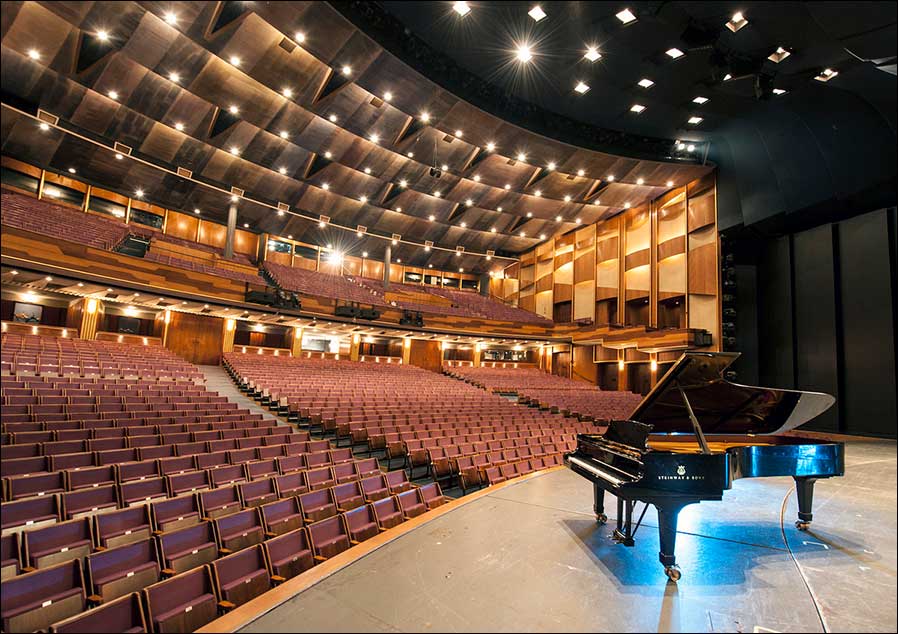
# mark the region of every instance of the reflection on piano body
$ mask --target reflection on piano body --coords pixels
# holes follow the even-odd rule
[[[844,444],[785,433],[823,413],[836,401],[830,394],[745,386],[725,381],[723,373],[739,354],[687,352],[678,360],[625,421],[612,421],[604,434],[578,434],[577,450],[565,456],[566,466],[594,483],[596,519],[605,524],[604,497],[606,490],[617,497],[617,525],[611,537],[630,547],[649,503],[657,508],[660,539],[659,557],[668,577],[675,582],[682,575],[674,560],[678,512],[685,506],[705,500],[719,500],[736,478],[792,475],[795,481],[798,503],[797,529],[806,531],[812,519],[813,486],[816,480],[844,474]],[[633,512],[638,501],[646,504],[634,525]]]

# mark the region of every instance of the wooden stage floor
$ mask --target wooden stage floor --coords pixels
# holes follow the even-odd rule
[[[608,526],[598,526],[593,519],[591,484],[566,469],[547,472],[492,492],[444,514],[373,551],[271,609],[240,629],[244,632],[318,632],[647,631],[896,631],[896,443],[860,440],[847,445],[846,476],[817,483],[812,530],[804,534],[793,528],[796,508],[791,478],[739,480],[722,501],[689,506],[680,515],[677,555],[684,576],[678,584],[669,584],[657,559],[658,541],[654,512],[650,508],[632,549],[610,542]]]

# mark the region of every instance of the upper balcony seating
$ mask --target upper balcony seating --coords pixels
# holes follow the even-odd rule
[[[256,273],[245,270],[211,265],[203,262],[193,261],[155,251],[151,248],[145,255],[145,259],[154,261],[175,267],[199,272],[239,282],[261,285],[265,284],[264,280]]]
[[[70,208],[50,202],[45,199],[41,200],[3,189],[0,193],[0,206],[2,206],[2,225],[42,234],[56,239],[65,240],[104,250],[110,250],[117,246],[129,233],[128,226],[116,220],[102,218],[92,214],[79,212]]]

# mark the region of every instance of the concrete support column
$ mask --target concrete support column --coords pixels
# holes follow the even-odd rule
[[[359,361],[360,353],[361,334],[356,333],[351,336],[350,351],[350,361]]]
[[[385,289],[390,289],[390,277],[391,255],[391,245],[387,244],[385,251],[383,271],[383,285]]]
[[[291,344],[291,354],[293,357],[297,357],[301,356],[302,348],[303,328],[297,327],[293,327],[293,336]]]
[[[223,322],[222,353],[228,353],[233,351],[234,347],[234,341],[236,329],[236,319],[225,319]]]
[[[226,241],[224,249],[224,257],[228,259],[232,258],[234,253],[234,242],[237,220],[237,204],[233,202],[229,205],[227,223]]]

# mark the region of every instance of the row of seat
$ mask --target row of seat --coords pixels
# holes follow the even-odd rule
[[[259,534],[259,526],[244,526],[245,520],[238,513],[228,517],[238,530],[229,534],[230,527],[206,521],[192,527],[87,555],[82,569],[81,558],[4,580],[1,611],[3,632],[24,632],[47,628],[52,632],[118,631],[191,632],[208,623],[222,613],[247,602],[283,582],[372,537],[446,502],[437,484],[432,484],[358,505],[304,526]],[[5,571],[10,560],[4,544],[3,563]],[[295,526],[286,519],[279,527]],[[205,562],[206,554],[215,555]]]

